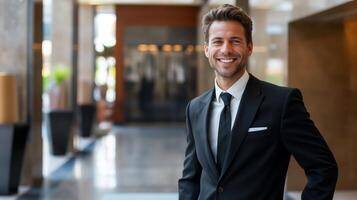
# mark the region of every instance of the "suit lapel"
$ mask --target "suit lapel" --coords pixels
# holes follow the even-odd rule
[[[263,95],[261,94],[260,81],[250,74],[250,78],[248,82],[240,103],[236,118],[232,131],[231,137],[230,144],[228,148],[228,153],[227,153],[220,177],[220,180],[226,172],[228,168],[231,164],[239,148],[247,135],[248,130],[263,99]]]
[[[201,147],[203,147],[204,152],[206,159],[208,167],[211,171],[210,176],[212,173],[214,179],[212,180],[217,180],[219,176],[218,172],[213,156],[210,146],[208,136],[208,126],[209,120],[208,122],[209,116],[210,106],[214,90],[212,89],[206,94],[200,102],[200,107],[198,111],[197,116],[198,127],[202,128],[201,134],[199,134],[200,137]]]

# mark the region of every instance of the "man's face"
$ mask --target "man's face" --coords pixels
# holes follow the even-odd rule
[[[247,63],[248,58],[252,52],[252,43],[248,43],[245,37],[245,33],[244,28],[239,22],[231,21],[214,21],[211,25],[209,30],[209,34],[208,43],[206,43],[204,47],[206,56],[209,60],[211,67],[215,70],[216,78],[221,79],[235,81],[239,79],[244,72],[245,67]]]

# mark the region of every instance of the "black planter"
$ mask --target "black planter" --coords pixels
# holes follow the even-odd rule
[[[96,110],[94,105],[79,105],[78,108],[78,121],[80,129],[80,136],[85,137],[90,137],[92,132],[93,123],[94,123],[95,112]]]
[[[56,111],[51,111],[45,114],[46,118],[46,126],[47,126],[50,148],[52,154],[58,156],[62,155],[66,155],[67,151],[68,142],[71,129],[73,122],[73,112],[71,111],[63,110],[60,110]]]
[[[18,192],[18,187],[19,185],[22,166],[26,142],[28,136],[29,126],[24,124],[0,124],[0,148],[1,146],[0,155],[0,195],[8,195],[13,194]]]

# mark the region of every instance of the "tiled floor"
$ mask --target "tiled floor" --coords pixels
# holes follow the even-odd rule
[[[110,134],[100,139],[88,149],[79,154],[76,159],[72,159],[59,169],[50,174],[43,188],[39,189],[33,189],[18,198],[19,199],[66,199],[70,200],[83,199],[102,199],[149,200],[153,199],[158,200],[164,199],[166,200],[177,199],[177,181],[181,174],[183,159],[185,142],[184,125],[173,125],[171,126],[159,127],[155,126],[115,127]]]
[[[177,181],[181,174],[184,153],[185,143],[184,125],[161,126],[140,126],[114,127],[110,133],[93,143],[87,140],[83,144],[88,147],[84,149],[75,158],[71,158],[63,164],[57,170],[53,168],[57,165],[54,158],[46,158],[47,170],[48,175],[42,188],[34,188],[27,191],[22,187],[19,196],[0,197],[0,200],[30,200],[34,199],[49,200],[118,200],[177,200]],[[334,200],[353,200],[357,199],[357,192],[343,191],[336,194]],[[300,199],[300,192],[289,192],[290,197],[289,200],[296,200]]]

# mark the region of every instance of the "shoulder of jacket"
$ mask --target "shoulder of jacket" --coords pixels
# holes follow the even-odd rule
[[[196,104],[205,100],[208,98],[210,99],[211,97],[209,95],[213,94],[211,93],[213,89],[212,89],[205,91],[205,92],[198,96],[192,99],[190,102],[191,105],[196,105]]]
[[[289,94],[294,91],[299,91],[299,89],[291,87],[284,86],[280,86],[272,83],[260,80],[263,92],[268,93],[266,94],[278,95],[282,95],[284,96]]]

